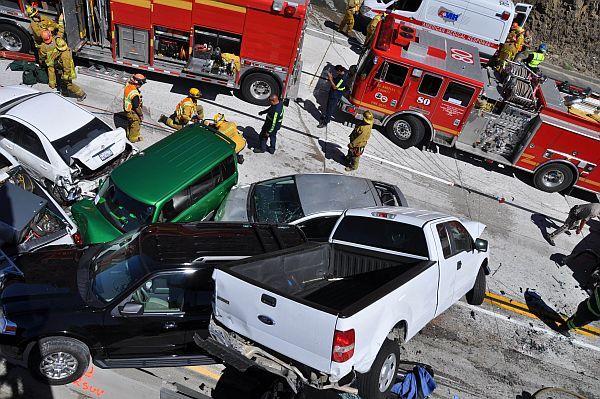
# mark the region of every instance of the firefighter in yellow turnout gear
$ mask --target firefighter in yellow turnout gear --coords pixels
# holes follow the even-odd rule
[[[195,88],[191,88],[188,93],[187,97],[180,101],[176,107],[175,111],[171,116],[167,117],[165,115],[161,115],[159,122],[165,123],[168,126],[178,130],[194,120],[198,120],[202,121],[204,118],[204,111],[202,106],[197,102],[201,97],[201,93],[199,89]]]
[[[26,12],[31,20],[30,25],[36,47],[39,47],[43,42],[42,35],[42,31],[49,30],[55,37],[63,37],[64,33],[64,28],[63,17],[61,13],[58,23],[44,16],[41,16],[37,8],[30,6],[26,6]]]
[[[379,13],[373,18],[367,27],[366,32],[365,40],[364,44],[368,47],[370,44],[373,38],[378,25],[382,19],[384,19],[386,15],[385,13]]]
[[[365,111],[363,114],[363,121],[355,127],[350,136],[350,142],[348,145],[348,152],[346,156],[347,167],[344,169],[347,171],[352,171],[358,169],[360,157],[363,153],[371,134],[374,121],[374,115],[369,111]]]
[[[57,80],[59,81],[58,85],[62,95],[75,97],[80,101],[86,98],[86,93],[72,81],[76,79],[75,68],[71,52],[64,39],[60,38],[56,38],[55,42],[55,46],[49,49],[46,59],[46,63],[48,70],[49,85],[52,89],[57,87]]]
[[[39,63],[42,68],[46,67],[46,61],[47,57],[51,50],[55,47],[55,43],[52,34],[49,30],[43,30],[41,35],[43,42],[38,48]]]
[[[348,0],[347,5],[346,11],[342,20],[339,26],[338,31],[347,35],[349,35],[353,30],[355,21],[354,16],[359,11],[361,4],[361,0]]]
[[[143,119],[142,106],[142,96],[140,90],[141,86],[146,82],[145,76],[141,74],[133,74],[124,89],[123,105],[123,109],[126,114],[127,120],[127,137],[130,142],[137,142],[143,140],[140,134],[141,128],[141,123]]]
[[[235,144],[235,151],[237,155],[238,164],[242,164],[244,161],[244,157],[240,153],[246,146],[246,141],[242,134],[238,130],[237,125],[233,122],[227,121],[224,114],[219,113],[214,115],[213,119],[214,127],[222,134],[232,140]]]

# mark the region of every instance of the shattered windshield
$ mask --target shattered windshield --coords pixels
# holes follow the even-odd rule
[[[93,258],[91,263],[92,283],[92,290],[96,297],[106,304],[131,287],[134,283],[145,275],[146,271],[144,260],[146,256],[140,253],[138,236],[140,231],[136,232],[122,236],[122,237],[108,244]]]
[[[96,199],[97,207],[107,220],[121,231],[126,232],[132,231],[151,222],[155,208],[151,205],[145,204],[130,197],[112,182],[109,178],[100,190]]]
[[[268,223],[287,223],[304,217],[304,213],[299,198],[295,180],[293,177],[285,177],[257,183],[254,187],[251,199],[256,221]]]

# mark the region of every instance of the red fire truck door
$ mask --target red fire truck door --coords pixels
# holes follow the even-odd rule
[[[385,114],[391,114],[395,112],[399,104],[401,104],[408,82],[409,67],[403,65],[385,61],[379,65],[375,65],[369,76],[359,74],[355,83],[359,91],[357,98],[359,104],[366,107]],[[362,86],[362,94],[360,91],[360,86]]]

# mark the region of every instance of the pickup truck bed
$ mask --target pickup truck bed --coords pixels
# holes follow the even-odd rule
[[[255,257],[228,267],[227,273],[269,291],[341,317],[348,317],[367,306],[374,301],[399,287],[434,264],[434,262],[393,255],[337,244],[315,244],[311,243],[266,257]]]

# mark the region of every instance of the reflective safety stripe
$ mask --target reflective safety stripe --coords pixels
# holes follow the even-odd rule
[[[533,58],[529,63],[528,65],[531,67],[535,68],[545,60],[545,55],[542,53],[534,52],[533,54]]]
[[[271,127],[269,131],[269,132],[273,132],[277,124],[281,124],[283,120],[284,110],[284,109],[282,106],[281,113],[275,112],[273,118]]]
[[[123,107],[124,111],[128,112],[132,110],[133,108],[133,99],[137,96],[141,97],[140,98],[140,107],[142,98],[141,94],[138,90],[135,85],[129,84],[127,84],[125,88],[123,102]]]
[[[176,107],[175,113],[178,118],[180,118],[185,115],[185,108],[188,107],[192,107],[193,111],[191,112],[190,117],[194,114],[194,110],[196,109],[196,106],[192,99],[188,97],[187,97],[182,100],[179,103]]]
[[[341,78],[340,79],[336,86],[336,90],[343,91],[346,89],[345,86],[342,86],[343,82],[344,84],[344,80],[345,79]]]

